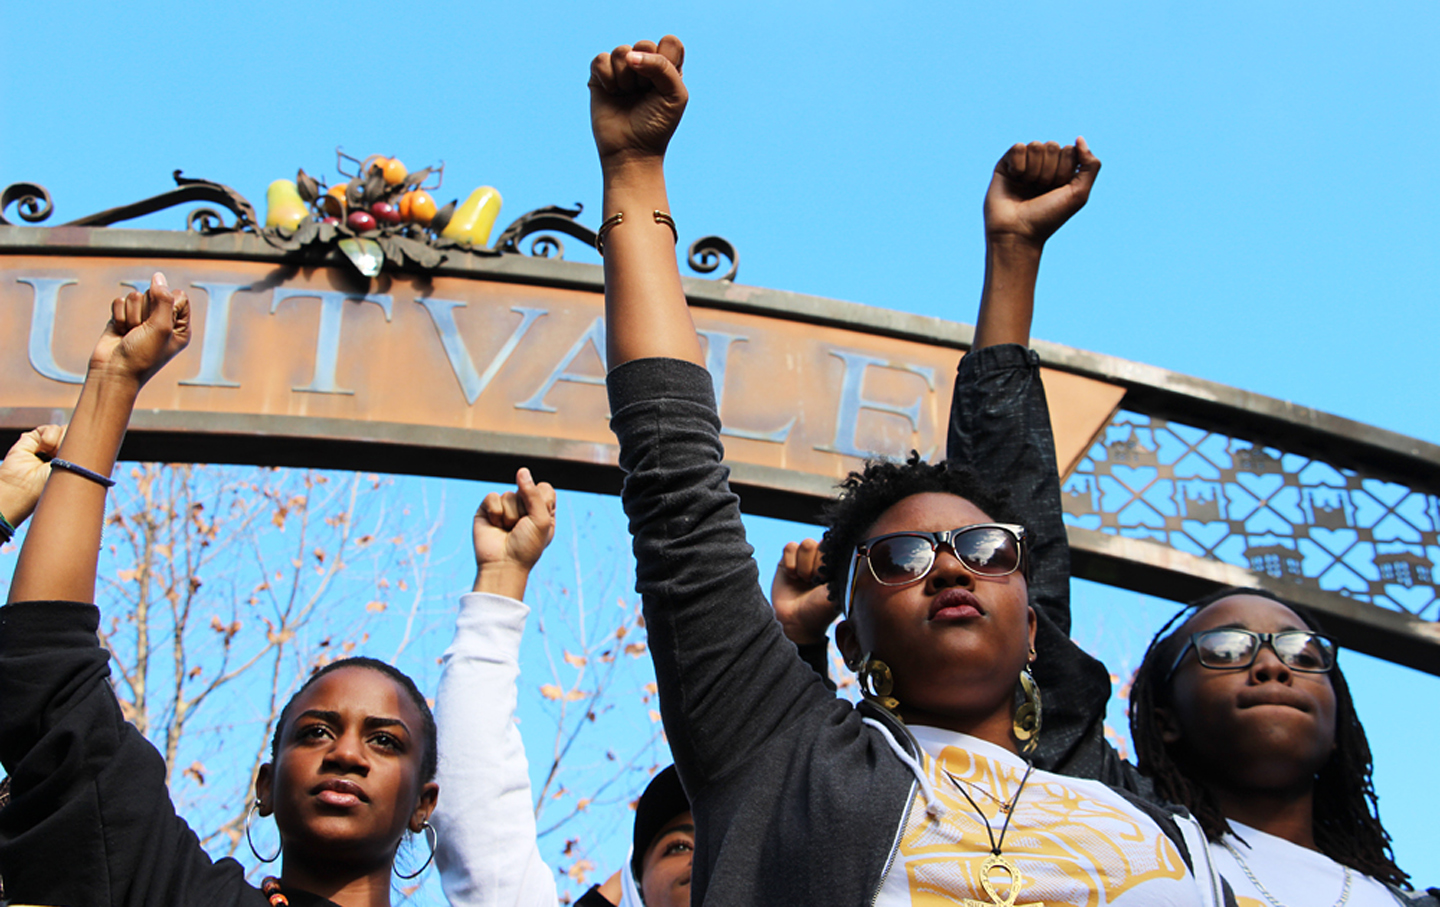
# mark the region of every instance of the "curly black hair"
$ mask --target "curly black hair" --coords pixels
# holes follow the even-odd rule
[[[866,532],[891,506],[912,495],[933,492],[948,493],[966,499],[995,520],[1019,522],[1009,511],[1010,497],[1008,490],[987,487],[972,469],[944,462],[932,464],[924,461],[916,450],[905,461],[883,460],[867,461],[862,471],[850,473],[839,486],[839,495],[825,507],[821,521],[826,530],[820,542],[822,579],[827,583],[830,600],[845,608],[847,603],[843,600],[850,561],[856,546],[867,537]]]
[[[391,665],[373,658],[358,656],[336,660],[315,671],[285,705],[277,722],[272,740],[271,761],[277,758],[282,735],[290,716],[291,709],[298,698],[315,683],[328,674],[347,668],[362,668],[383,674],[402,688],[422,717],[421,738],[422,747],[421,760],[421,783],[428,783],[434,779],[438,764],[438,749],[436,723],[432,712],[426,700],[410,677]]]
[[[1313,828],[1316,845],[1330,859],[1388,883],[1404,886],[1409,877],[1394,862],[1389,836],[1379,820],[1371,751],[1339,664],[1329,674],[1336,701],[1336,746],[1317,776],[1314,789]],[[1171,690],[1165,675],[1190,637],[1184,631],[1189,619],[1210,604],[1235,595],[1257,595],[1278,602],[1297,614],[1312,631],[1324,632],[1314,615],[1266,590],[1234,586],[1214,593],[1185,606],[1156,632],[1135,675],[1129,697],[1129,720],[1139,771],[1152,779],[1158,795],[1171,802],[1183,805],[1198,819],[1210,841],[1217,841],[1232,829],[1209,790],[1184,773],[1182,744],[1165,744],[1154,709],[1171,704]]]

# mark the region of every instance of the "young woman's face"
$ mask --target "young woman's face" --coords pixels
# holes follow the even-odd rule
[[[961,729],[982,720],[998,724],[1007,736],[1018,674],[1028,662],[1036,625],[1024,576],[1020,570],[1000,578],[973,574],[943,545],[929,573],[923,579],[905,586],[882,586],[862,563],[855,577],[852,615],[837,628],[837,638],[848,661],[854,665],[867,651],[891,667],[895,680],[894,695],[907,719]],[[923,493],[904,498],[886,510],[864,534],[864,539],[901,531],[940,531],[994,521],[970,501],[949,493]]]
[[[676,816],[664,825],[653,839],[643,859],[642,868],[641,890],[646,907],[687,907],[690,903],[690,888],[693,860],[695,827],[692,814],[687,811]]]
[[[423,717],[404,690],[385,674],[364,667],[344,668],[319,678],[292,703],[274,764],[263,766],[256,783],[264,814],[274,811],[287,858],[359,866],[389,865],[404,830],[418,831],[436,803],[438,785],[420,781],[423,744]]]
[[[1336,699],[1328,674],[1295,671],[1284,665],[1271,647],[1262,644],[1249,668],[1213,669],[1200,665],[1193,647],[1185,653],[1170,682],[1170,706],[1156,709],[1166,746],[1178,746],[1187,770],[1201,774],[1201,779],[1234,790],[1294,791],[1309,787],[1335,747]],[[1261,596],[1235,595],[1213,603],[1191,618],[1181,632],[1182,639],[1208,629],[1235,627],[1262,633],[1309,629],[1300,617],[1282,604]]]

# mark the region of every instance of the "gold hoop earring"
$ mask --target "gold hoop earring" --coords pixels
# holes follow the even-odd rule
[[[1042,703],[1040,690],[1028,666],[1020,672],[1019,683],[1024,701],[1016,710],[1013,720],[1012,734],[1020,744],[1020,752],[1024,755],[1029,755],[1037,748],[1042,719]]]
[[[899,701],[891,695],[894,687],[893,673],[887,664],[880,660],[871,657],[871,653],[866,652],[857,671],[859,687],[864,698],[875,703],[898,718]]]

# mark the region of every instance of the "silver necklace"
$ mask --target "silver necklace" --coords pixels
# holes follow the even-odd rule
[[[1234,858],[1248,879],[1272,907],[1285,907],[1265,887],[1252,871],[1237,849],[1226,839],[1222,837],[1221,842]],[[1343,907],[1348,901],[1351,889],[1353,876],[1351,868],[1342,864],[1344,881],[1341,896],[1333,907]]]

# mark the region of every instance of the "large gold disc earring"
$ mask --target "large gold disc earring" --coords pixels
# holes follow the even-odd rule
[[[888,665],[882,661],[871,657],[871,653],[867,652],[863,657],[857,672],[860,689],[864,698],[877,704],[898,718],[899,701],[892,696],[894,684],[893,675]]]
[[[1028,666],[1023,669],[1019,676],[1020,687],[1024,701],[1016,710],[1013,720],[1012,734],[1020,744],[1021,754],[1029,755],[1036,749],[1042,721],[1042,704],[1040,691]]]

